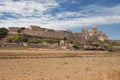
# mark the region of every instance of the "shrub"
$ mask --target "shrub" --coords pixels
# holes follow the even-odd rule
[[[73,45],[74,50],[75,49],[79,49],[79,46],[77,45]]]
[[[114,48],[110,45],[104,45],[104,47],[107,51],[112,52],[114,51]]]

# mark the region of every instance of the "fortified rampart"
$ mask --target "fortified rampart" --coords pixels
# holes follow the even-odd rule
[[[9,34],[14,34],[18,33],[19,30],[21,34],[25,34],[33,36],[43,37],[52,38],[56,38],[61,39],[68,38],[72,35],[71,34],[75,36],[77,38],[81,40],[89,39],[91,37],[95,37],[102,41],[105,41],[103,40],[108,39],[106,35],[103,33],[99,31],[97,31],[97,29],[95,25],[92,26],[91,31],[89,31],[86,29],[85,31],[84,27],[81,31],[81,32],[74,33],[70,31],[66,31],[60,30],[57,31],[53,29],[41,28],[43,27],[37,26],[32,25],[30,26],[28,27],[30,28],[22,28],[22,29],[19,27],[9,27],[8,31],[9,29]]]

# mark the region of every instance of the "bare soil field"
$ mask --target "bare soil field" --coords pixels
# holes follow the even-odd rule
[[[30,59],[31,58],[25,59],[0,59],[0,80],[120,80],[120,56],[109,56],[107,57],[76,57],[58,58],[40,58],[34,59],[36,58]],[[9,53],[24,54],[28,53],[29,54],[34,53],[32,54],[41,53],[62,53],[80,53],[78,54],[87,53],[105,53],[107,52],[95,51],[73,51],[67,50],[63,51],[59,50],[55,50],[37,49],[32,49],[28,50],[0,50],[0,54],[6,53],[5,54]]]
[[[64,53],[106,53],[106,51],[93,51],[79,50],[65,50],[51,49],[44,49],[32,48],[29,48],[25,49],[21,49],[23,50],[19,49],[21,50],[17,49],[0,49],[0,53],[14,53],[19,54],[24,53],[22,54],[26,53],[24,54],[29,53],[35,53],[33,54],[40,53],[45,53],[43,54],[48,53],[46,54],[50,53],[54,53],[58,54],[61,53],[59,54]]]

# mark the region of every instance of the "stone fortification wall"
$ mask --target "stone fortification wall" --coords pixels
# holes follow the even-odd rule
[[[84,40],[89,38],[89,36],[94,36],[92,37],[97,36],[98,39],[103,41],[108,38],[107,37],[104,33],[103,33],[99,31],[98,32],[96,26],[92,26],[91,31],[86,30],[88,29],[84,30],[84,28],[80,31],[82,32],[74,33],[73,33],[69,31],[64,31],[62,30],[56,31],[53,29],[41,28],[40,26],[36,26],[33,25],[29,26],[29,28],[26,28],[22,30],[21,31],[21,33],[30,35],[42,37],[55,38],[64,39],[66,37],[67,38],[71,36],[72,33],[73,35],[81,40]],[[18,29],[20,29],[22,28],[14,27],[9,27],[9,33],[13,33],[14,34],[18,33]]]
[[[34,29],[34,26],[30,26],[30,28],[27,28],[22,31],[23,34],[26,34],[36,36],[42,37],[55,38],[63,39],[65,36],[67,38],[70,34],[70,32],[64,31],[56,31],[53,29],[42,28],[38,27],[40,28],[36,27]]]

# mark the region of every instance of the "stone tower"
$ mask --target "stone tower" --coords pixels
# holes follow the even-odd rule
[[[91,30],[92,33],[96,33],[97,31],[97,29],[95,25],[93,25],[91,29]]]

